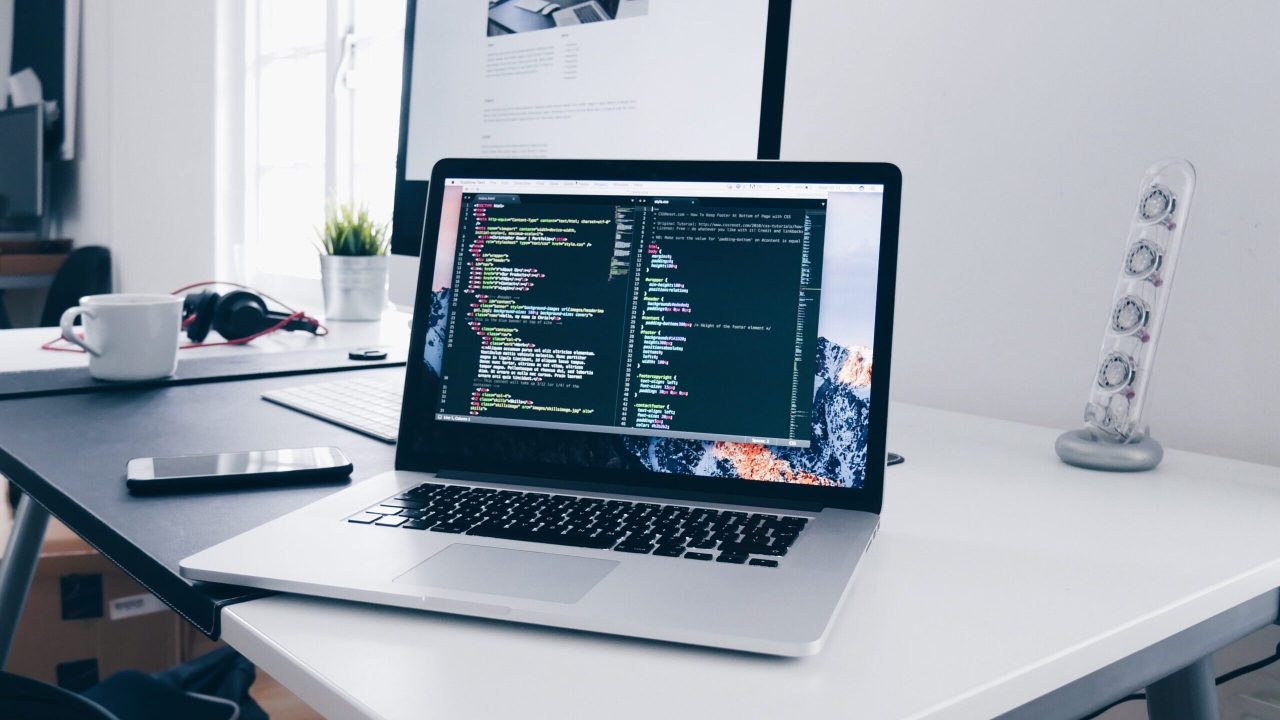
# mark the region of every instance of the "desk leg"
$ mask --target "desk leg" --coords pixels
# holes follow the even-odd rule
[[[1215,720],[1219,719],[1218,704],[1212,656],[1205,657],[1155,682],[1147,688],[1147,708],[1149,720],[1160,720],[1180,718],[1190,720]]]
[[[15,513],[15,520],[3,556],[0,560],[0,671],[5,666],[19,620],[31,583],[50,514],[28,494],[24,494]]]
[[[12,323],[6,309],[4,301],[4,291],[0,289],[0,330],[12,329]]]

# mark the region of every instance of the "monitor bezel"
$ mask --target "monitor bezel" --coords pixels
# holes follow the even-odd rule
[[[396,180],[391,228],[391,252],[398,255],[415,256],[419,254],[424,236],[426,201],[430,181],[406,179],[409,114],[417,0],[407,0],[405,29],[396,170]],[[776,159],[780,157],[783,110],[792,0],[768,0],[757,150],[756,159]]]
[[[406,411],[402,412],[396,456],[396,469],[429,472],[452,471],[528,477],[596,485],[636,487],[756,499],[763,502],[784,500],[879,513],[883,497],[901,184],[899,168],[888,163],[822,163],[759,161],[476,160],[446,159],[434,166],[427,206],[427,229],[440,227],[444,178],[479,178],[575,180],[626,180],[880,184],[884,186],[873,345],[875,368],[871,390],[866,472],[863,487],[859,489],[613,469],[458,456],[439,446],[418,451],[410,438],[431,436],[435,412],[407,412],[408,405],[426,392],[425,342],[436,256],[436,232],[428,232],[422,249],[404,394]],[[451,423],[450,433],[490,432],[491,424],[474,427]],[[550,431],[570,435],[599,436],[604,434],[581,431]],[[428,399],[434,409],[439,397]]]

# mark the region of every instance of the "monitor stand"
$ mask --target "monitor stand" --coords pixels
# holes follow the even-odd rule
[[[414,308],[420,260],[417,256],[394,254],[389,255],[389,283],[388,292],[390,301],[401,311],[412,314]]]

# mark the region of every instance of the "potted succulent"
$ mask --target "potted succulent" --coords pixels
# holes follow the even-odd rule
[[[388,249],[389,239],[386,225],[379,225],[372,220],[366,208],[346,204],[328,207],[323,228],[317,230],[326,318],[330,320],[352,320],[373,321],[379,319],[387,302]]]

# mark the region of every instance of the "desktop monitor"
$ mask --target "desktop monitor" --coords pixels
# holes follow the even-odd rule
[[[0,112],[0,176],[0,230],[20,230],[43,215],[43,113],[39,104]]]
[[[791,0],[594,0],[548,4],[538,0],[409,0],[407,7],[396,190],[392,229],[391,299],[399,306],[413,308],[428,183],[434,163],[445,157],[600,159],[773,159],[778,157]]]

